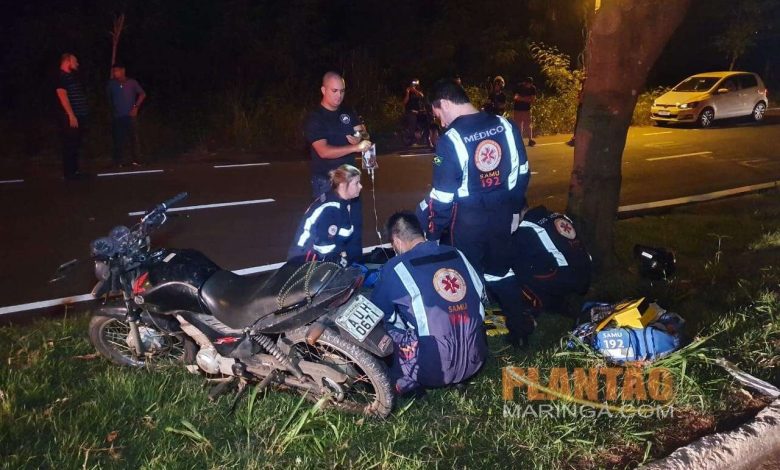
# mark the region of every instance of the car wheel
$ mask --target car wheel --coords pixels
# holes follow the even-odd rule
[[[714,110],[711,108],[705,108],[700,114],[698,118],[698,123],[699,127],[703,128],[707,128],[711,126],[714,119]]]
[[[755,105],[751,114],[753,121],[758,122],[762,120],[764,116],[766,110],[766,106],[764,102],[760,102]]]

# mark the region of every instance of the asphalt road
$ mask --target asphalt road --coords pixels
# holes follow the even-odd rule
[[[33,170],[5,171],[0,177],[0,264],[0,313],[4,307],[88,293],[95,282],[88,256],[90,240],[106,234],[114,225],[130,225],[139,218],[127,214],[145,210],[177,193],[187,191],[191,195],[181,206],[190,206],[265,200],[271,201],[182,211],[157,233],[154,244],[202,250],[223,268],[237,270],[282,261],[301,215],[310,202],[308,165],[305,161],[234,167],[228,160],[222,166],[211,162],[180,163],[142,168],[153,173],[126,173],[93,177],[85,181],[64,182],[56,171]],[[780,180],[780,117],[770,116],[760,125],[732,122],[705,130],[685,128],[631,127],[623,159],[622,205],[649,202]],[[380,155],[374,190],[371,181],[364,177],[364,246],[379,244],[374,221],[373,194],[379,227],[393,211],[411,208],[429,191],[432,156],[421,148],[408,152]],[[540,137],[536,147],[527,149],[532,173],[528,202],[561,210],[565,207],[573,150],[564,144],[569,135]],[[49,283],[58,265],[75,257],[83,260],[64,281]]]

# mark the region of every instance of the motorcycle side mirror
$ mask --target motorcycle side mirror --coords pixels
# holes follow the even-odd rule
[[[65,279],[68,275],[78,263],[78,259],[73,259],[60,265],[55,272],[54,276],[49,280],[49,283],[53,283]]]

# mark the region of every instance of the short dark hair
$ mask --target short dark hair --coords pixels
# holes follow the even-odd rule
[[[419,221],[415,214],[407,211],[393,213],[388,220],[386,227],[387,233],[392,242],[393,237],[408,242],[420,237],[424,238],[423,231]]]
[[[463,104],[470,103],[469,98],[462,86],[458,85],[454,79],[441,79],[435,83],[431,95],[431,103],[433,107],[440,108],[441,106],[441,100],[447,100],[455,104]]]

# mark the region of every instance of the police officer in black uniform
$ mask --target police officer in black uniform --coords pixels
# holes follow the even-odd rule
[[[337,73],[331,71],[324,74],[321,87],[322,99],[320,105],[307,116],[304,127],[305,138],[310,147],[312,197],[317,198],[331,189],[331,184],[328,173],[344,164],[355,166],[357,157],[371,146],[366,128],[359,120],[355,112],[342,107],[345,91],[345,80]],[[362,247],[362,205],[359,197],[351,201],[352,221],[355,231],[355,243]]]

